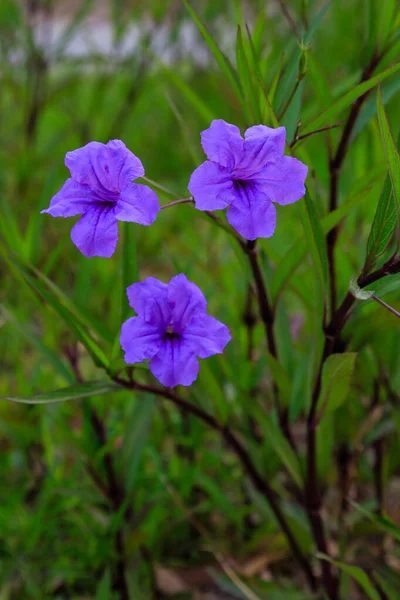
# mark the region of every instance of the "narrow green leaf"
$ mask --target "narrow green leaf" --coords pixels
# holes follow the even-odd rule
[[[358,353],[347,352],[339,354],[334,354],[328,357],[323,366],[321,390],[318,402],[318,407],[326,412],[331,412],[336,410],[345,400],[348,394],[356,357]]]
[[[375,579],[379,585],[386,596],[388,600],[398,600],[399,596],[399,591],[398,587],[394,587],[387,581],[385,577],[378,572],[374,571],[373,575]]]
[[[367,243],[367,254],[365,266],[366,273],[373,267],[377,260],[384,252],[392,239],[397,223],[397,215],[396,204],[393,193],[390,177],[388,176],[385,181],[371,228]]]
[[[11,261],[21,273],[25,281],[35,292],[49,303],[52,307],[61,317],[82,343],[92,358],[95,364],[101,368],[107,369],[109,362],[104,352],[91,336],[73,312],[72,312],[60,302],[51,289],[46,288],[40,280],[34,278],[28,269],[24,267],[23,263],[14,261],[12,258]]]
[[[275,272],[271,282],[271,297],[275,303],[284,285],[289,281],[290,277],[303,261],[307,251],[308,246],[306,240],[299,238],[279,261],[279,268]],[[352,208],[359,205],[361,200],[366,198],[367,193],[372,189],[372,182],[366,188],[354,195],[351,199],[340,206],[334,211],[325,216],[321,220],[321,224],[322,230],[325,235],[334,227],[341,222],[346,215],[350,212]]]
[[[110,570],[106,569],[102,578],[101,579],[96,591],[95,600],[112,600],[113,594],[111,588],[111,577]]]
[[[200,32],[205,40],[210,50],[219,66],[226,76],[230,83],[234,91],[237,98],[242,105],[243,103],[243,97],[241,88],[237,78],[237,74],[227,58],[220,49],[203,24],[190,4],[188,0],[182,0]]]
[[[236,48],[236,57],[238,74],[244,94],[245,102],[248,108],[248,120],[250,116],[252,124],[261,123],[262,118],[256,90],[254,87],[253,78],[247,58],[240,24],[237,29]],[[257,73],[255,73],[255,77],[257,77]]]
[[[318,217],[314,202],[311,198],[307,189],[306,192],[304,202],[301,203],[301,207],[303,219],[303,225],[305,230],[306,238],[314,263],[318,273],[323,293],[327,290],[328,275],[328,263],[326,251],[325,237]]]
[[[351,142],[353,142],[375,116],[377,111],[376,100],[372,95],[367,101],[355,125],[351,138]],[[385,106],[391,99],[394,96],[400,91],[400,76],[387,83],[382,89],[383,102]]]
[[[261,409],[257,407],[254,412],[257,422],[265,437],[266,443],[270,444],[272,448],[285,466],[288,472],[292,477],[295,483],[301,488],[303,483],[300,464],[297,457],[289,443],[283,435],[279,427],[275,421]]]
[[[380,298],[385,295],[397,290],[400,289],[400,274],[394,274],[396,275],[387,276],[381,281],[374,284],[375,290],[376,295]]]
[[[397,0],[382,0],[379,7],[378,14],[378,25],[377,30],[378,44],[380,49],[383,50],[385,47],[393,27],[393,25],[395,18],[397,6]]]
[[[44,359],[48,361],[53,367],[56,372],[68,383],[73,383],[75,380],[73,373],[61,359],[57,352],[53,351],[47,347],[39,336],[35,334],[30,325],[21,321],[15,313],[10,308],[0,304],[0,314],[6,321],[10,322],[21,335],[34,347],[40,352]]]
[[[286,370],[281,363],[274,358],[268,351],[266,354],[266,358],[268,366],[272,374],[273,378],[277,385],[279,393],[279,396],[282,402],[283,406],[288,406],[289,404],[292,392],[292,385],[291,380]]]
[[[387,69],[381,73],[356,86],[319,115],[304,125],[302,129],[302,134],[310,132],[332,122],[335,117],[349,107],[356,100],[388,77],[396,73],[400,68],[400,62],[392,67]]]
[[[147,397],[139,400],[132,404],[130,415],[126,424],[122,449],[123,463],[123,471],[125,475],[125,488],[128,494],[134,489],[140,461],[150,430],[151,419],[156,405],[155,399]]]
[[[41,271],[17,254],[12,254],[10,259],[14,265],[18,267],[21,272],[28,274],[32,278],[42,283],[44,288],[48,290],[49,294],[72,313],[83,328],[90,330],[106,343],[112,343],[113,339],[113,335],[108,329],[105,324],[100,322],[93,317],[90,312],[79,306],[70,298],[52,281]]]
[[[168,79],[181,93],[187,102],[197,113],[202,119],[205,125],[209,125],[216,117],[212,111],[207,105],[205,101],[196,93],[190,85],[172,69],[168,68],[165,64],[160,62],[160,66],[165,75]]]
[[[300,46],[298,46],[295,50],[285,70],[284,75],[278,85],[274,106],[278,113],[281,111],[292,91],[296,83],[298,72],[299,61],[302,53]],[[310,26],[303,39],[302,44],[304,46],[311,42],[313,36],[326,13],[332,1],[328,0],[321,8]]]
[[[372,513],[366,509],[361,505],[357,503],[352,501],[351,504],[355,509],[366,517],[372,522],[381,530],[386,533],[392,536],[397,540],[400,541],[400,529],[392,520],[387,517],[381,517],[377,515]]]
[[[377,98],[377,111],[380,130],[385,152],[386,159],[388,164],[390,178],[392,183],[393,192],[395,197],[397,206],[399,205],[400,201],[400,156],[395,143],[387,118],[383,104],[381,89],[379,87]]]
[[[124,237],[122,255],[122,287],[121,310],[121,323],[125,320],[129,310],[129,306],[126,291],[127,287],[138,281],[138,270],[136,248],[135,233],[134,224],[128,222],[123,224],[124,228]]]
[[[382,589],[387,596],[389,600],[399,600],[400,579],[400,575],[397,570],[395,570],[383,564],[381,564],[378,568],[374,569],[373,573],[376,580],[380,585]]]
[[[316,555],[319,559],[328,561],[335,566],[351,576],[361,587],[366,593],[371,600],[380,600],[380,596],[377,590],[375,589],[366,573],[360,568],[355,566],[351,566],[341,562],[332,559],[326,555],[322,553],[317,553]]]
[[[93,396],[110,393],[111,392],[122,391],[124,388],[113,382],[107,381],[97,381],[72,385],[61,389],[46,393],[41,393],[30,396],[0,396],[1,399],[16,403],[29,404],[45,404],[65,402],[71,400],[78,400]]]
[[[264,99],[264,115],[261,122],[268,122],[269,116],[273,126],[274,127],[279,127],[279,122],[271,103],[270,97],[267,93],[260,78],[258,81],[262,92],[262,96]]]

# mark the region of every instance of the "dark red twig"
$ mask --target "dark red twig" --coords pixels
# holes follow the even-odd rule
[[[307,476],[305,493],[307,510],[318,551],[329,555],[321,513],[322,503],[317,474],[316,432],[317,420],[317,407],[321,386],[323,364],[330,355],[335,351],[335,347],[348,318],[356,299],[349,291],[340,306],[332,317],[331,321],[324,331],[325,339],[323,354],[313,393],[311,405],[307,421]],[[398,272],[400,267],[397,257],[393,256],[390,260],[377,270],[369,274],[360,276],[357,282],[359,287],[363,288],[388,275]],[[329,596],[333,600],[337,599],[337,580],[328,561],[321,561],[324,586]]]
[[[354,102],[348,117],[336,152],[330,162],[329,168],[330,172],[330,190],[329,211],[332,212],[337,209],[338,201],[338,193],[340,172],[347,153],[352,132],[362,107],[370,92],[367,92]],[[331,311],[333,315],[336,308],[337,295],[336,288],[336,278],[334,254],[337,238],[339,230],[339,226],[335,226],[327,235],[327,251],[329,270]],[[369,63],[363,71],[360,82],[361,83],[369,79],[380,61],[381,57],[378,53],[374,53]]]
[[[150,385],[142,384],[136,381],[130,382],[117,377],[115,381],[128,389],[141,391],[162,397],[170,401],[182,411],[187,414],[194,415],[205,423],[212,429],[218,432],[222,436],[226,443],[236,455],[240,461],[246,473],[256,489],[266,498],[287,540],[295,559],[307,578],[310,589],[316,590],[316,580],[310,564],[302,552],[291,530],[281,509],[275,493],[268,481],[261,477],[245,447],[235,433],[226,425],[222,425],[210,414],[201,408],[189,402],[168,389]]]

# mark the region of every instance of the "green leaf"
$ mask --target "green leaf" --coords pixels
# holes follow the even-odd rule
[[[397,215],[396,204],[392,188],[392,184],[389,175],[385,181],[371,228],[367,243],[367,254],[365,266],[365,272],[368,272],[373,267],[377,260],[385,251],[391,240],[396,227],[398,218]]]
[[[316,267],[323,292],[325,292],[327,288],[328,276],[328,263],[326,251],[325,237],[317,214],[314,202],[311,198],[307,190],[306,189],[305,201],[301,203],[301,207],[303,220],[303,226],[305,230],[306,238],[315,266]]]
[[[266,443],[270,444],[272,448],[285,466],[288,472],[292,477],[295,483],[301,488],[303,483],[300,464],[297,457],[286,438],[285,438],[276,422],[259,407],[254,407],[254,415],[260,428],[265,436]]]
[[[382,296],[397,290],[400,289],[400,274],[394,274],[396,275],[387,276],[381,281],[374,284],[375,290],[376,295],[381,298]]]
[[[0,314],[6,321],[10,322],[21,335],[34,347],[41,353],[45,360],[49,362],[57,373],[68,383],[73,383],[75,378],[72,372],[62,360],[56,352],[47,347],[39,336],[35,334],[32,327],[28,323],[22,322],[14,312],[10,308],[0,304]]]
[[[147,397],[136,401],[132,406],[129,417],[126,424],[122,449],[123,463],[123,471],[125,475],[125,488],[128,493],[132,492],[135,486],[140,459],[150,431],[151,420],[156,404],[155,399]]]
[[[0,396],[1,399],[16,403],[29,404],[45,404],[65,402],[71,400],[79,400],[85,398],[117,391],[122,391],[124,388],[114,382],[106,381],[91,382],[76,384],[61,389],[46,393],[41,393],[26,397],[20,396]]]
[[[400,202],[400,156],[395,143],[387,118],[383,104],[381,90],[379,87],[377,98],[377,111],[380,130],[385,152],[386,159],[388,164],[390,178],[392,183],[393,192],[395,197],[397,206]]]
[[[380,600],[380,596],[377,590],[373,586],[369,578],[365,572],[360,568],[355,566],[351,566],[341,562],[332,559],[326,555],[322,553],[317,553],[316,555],[319,559],[328,561],[333,565],[340,569],[344,572],[350,575],[360,586],[366,593],[371,600]]]
[[[378,13],[378,24],[377,28],[378,40],[378,45],[381,50],[384,49],[390,36],[394,21],[396,13],[397,5],[397,0],[382,0],[379,6]]]
[[[216,118],[214,114],[204,101],[183,78],[172,69],[168,68],[165,64],[160,61],[159,64],[166,77],[170,80],[181,93],[187,102],[197,113],[202,119],[204,123],[208,125]]]
[[[347,352],[339,354],[334,354],[328,357],[323,366],[321,389],[318,401],[319,410],[323,408],[325,412],[331,412],[336,410],[345,400],[348,394],[356,357],[358,353]]]
[[[374,569],[373,573],[376,580],[380,585],[382,589],[387,596],[388,600],[399,600],[400,576],[398,572],[385,565],[380,565],[378,569]]]
[[[42,283],[45,288],[57,301],[68,309],[77,319],[83,328],[90,330],[106,343],[112,343],[113,339],[113,335],[108,329],[105,324],[96,320],[90,313],[79,306],[70,298],[52,281],[41,271],[17,254],[12,254],[8,259],[22,272],[28,274],[35,279]]]
[[[315,118],[305,124],[301,131],[302,134],[310,132],[332,122],[335,117],[353,104],[353,102],[391,75],[395,74],[400,68],[400,62],[392,67],[358,85],[332,104],[332,105]]]
[[[112,600],[111,577],[110,570],[107,568],[97,588],[96,593],[95,600]]]
[[[245,101],[248,108],[247,114],[249,119],[254,124],[263,122],[256,90],[254,87],[253,79],[246,53],[240,24],[237,29],[236,48],[236,57],[238,74],[244,94]],[[257,78],[257,73],[255,75]]]
[[[290,277],[297,268],[302,263],[307,251],[307,243],[305,239],[298,239],[286,253],[279,262],[279,267],[275,272],[271,282],[271,297],[275,303],[284,285],[288,282]],[[367,188],[356,194],[348,201],[341,205],[334,211],[325,216],[321,220],[321,227],[325,235],[334,227],[341,222],[344,217],[349,213],[351,209],[359,205],[361,200],[366,197],[367,192],[372,188],[372,182]]]
[[[10,261],[19,271],[28,286],[51,305],[53,309],[57,312],[85,347],[96,365],[104,369],[108,368],[109,361],[106,355],[98,344],[89,333],[86,327],[72,311],[61,303],[61,299],[54,291],[55,285],[49,282],[52,285],[46,285],[47,279],[37,269],[29,268],[19,259],[13,257]],[[39,274],[42,276],[42,280],[37,279],[33,276]]]
[[[394,587],[387,581],[385,577],[378,572],[374,571],[374,578],[379,585],[386,596],[388,600],[398,600],[399,594],[398,587]]]
[[[282,364],[277,360],[268,351],[266,354],[266,358],[268,366],[272,374],[273,378],[277,385],[279,393],[280,398],[283,406],[288,406],[289,404],[292,392],[292,387],[291,380],[286,370]]]
[[[237,78],[237,74],[228,59],[220,49],[203,24],[190,4],[188,0],[182,0],[200,32],[205,40],[209,48],[220,68],[226,76],[232,87],[239,102],[243,105],[243,97],[241,88]]]
[[[288,64],[285,69],[284,75],[278,85],[276,96],[276,101],[274,105],[278,113],[282,110],[293,89],[296,84],[298,73],[299,63],[302,51],[299,45],[295,50]],[[305,35],[301,44],[305,46],[311,41],[314,34],[326,13],[332,1],[328,0],[321,8]]]
[[[131,284],[137,282],[138,278],[138,270],[136,248],[134,224],[128,222],[123,224],[124,228],[124,238],[122,254],[122,279],[121,318],[122,316],[121,323],[125,320],[129,311],[129,307],[126,290]]]
[[[377,108],[375,98],[371,96],[367,101],[355,125],[351,138],[351,144],[375,116]],[[400,88],[400,77],[396,77],[393,81],[388,82],[382,89],[383,102],[386,106],[391,99],[391,98],[399,92]]]
[[[381,517],[377,515],[372,513],[366,509],[361,505],[357,503],[352,501],[351,503],[354,508],[366,517],[378,527],[382,531],[392,536],[397,540],[400,541],[400,528],[390,519],[386,517]]]

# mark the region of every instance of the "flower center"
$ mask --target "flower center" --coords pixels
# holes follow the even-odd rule
[[[163,336],[163,341],[165,342],[168,340],[176,340],[180,339],[181,335],[175,332],[172,325],[169,325],[166,331]]]

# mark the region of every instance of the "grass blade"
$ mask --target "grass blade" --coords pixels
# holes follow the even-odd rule
[[[71,400],[78,400],[98,395],[105,394],[115,391],[122,391],[124,388],[113,382],[99,382],[91,382],[72,385],[61,389],[46,393],[41,393],[30,396],[0,396],[1,399],[16,403],[29,404],[47,404],[65,402]]]
[[[349,107],[356,100],[388,77],[396,73],[400,68],[400,62],[392,67],[358,85],[332,104],[332,105],[315,118],[305,124],[301,131],[302,134],[310,132],[323,126],[330,123],[339,114]]]

